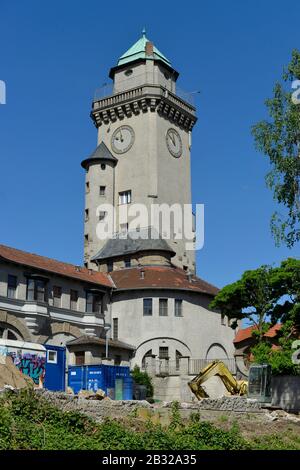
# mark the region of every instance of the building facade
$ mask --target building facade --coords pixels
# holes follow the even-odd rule
[[[96,150],[80,164],[85,170],[84,266],[76,266],[0,245],[0,337],[68,347],[68,364],[98,363],[108,361],[123,365],[130,363],[145,367],[149,358],[170,363],[177,369],[180,361],[222,359],[234,357],[233,341],[235,333],[226,319],[209,308],[209,303],[219,290],[196,276],[195,252],[186,250],[187,239],[177,237],[175,226],[171,224],[169,238],[159,231],[154,234],[151,222],[141,225],[137,224],[132,228],[130,210],[134,203],[143,205],[151,212],[152,204],[180,205],[191,204],[191,186],[190,153],[192,128],[196,121],[195,108],[176,91],[176,81],[179,75],[165,56],[148,40],[144,34],[119,60],[116,67],[111,69],[112,87],[109,96],[97,96],[93,102],[91,116],[99,133]],[[109,239],[99,239],[98,228],[107,223],[109,216],[103,208],[103,204],[113,207],[116,213]]]

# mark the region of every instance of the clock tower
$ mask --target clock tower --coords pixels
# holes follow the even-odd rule
[[[147,38],[144,30],[141,38],[119,58],[117,65],[110,70],[109,76],[112,80],[111,89],[104,87],[94,100],[92,106],[91,116],[98,131],[98,144],[94,152],[81,163],[86,170],[85,231],[84,250],[85,264],[92,269],[97,269],[96,264],[110,270],[121,267],[125,255],[129,266],[131,254],[138,264],[142,264],[141,259],[159,263],[165,256],[165,260],[188,271],[194,273],[196,268],[194,250],[186,250],[186,242],[191,245],[192,239],[186,240],[184,230],[175,226],[172,214],[173,209],[191,204],[191,176],[190,157],[191,133],[196,120],[195,109],[188,99],[176,90],[176,82],[179,75],[170,62]],[[153,205],[169,207],[171,224],[169,231],[163,227],[159,229],[159,240],[145,240],[139,245],[137,241],[120,246],[120,234],[125,234],[131,222],[127,209],[134,204],[142,204],[151,216]],[[106,222],[107,212],[98,208],[104,204],[110,204],[117,211],[113,229],[115,242],[99,239],[97,232],[97,225]],[[155,254],[154,258],[133,256],[138,250]],[[153,225],[151,218],[137,230],[142,232],[145,228]]]

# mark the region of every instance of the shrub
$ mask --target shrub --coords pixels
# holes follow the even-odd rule
[[[153,387],[151,379],[147,372],[144,372],[140,371],[140,369],[136,364],[131,374],[135,383],[141,385],[145,385],[147,388],[147,397],[153,397]]]

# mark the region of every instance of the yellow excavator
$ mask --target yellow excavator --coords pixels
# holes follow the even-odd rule
[[[201,385],[210,378],[214,376],[219,376],[228,391],[232,395],[243,395],[247,393],[248,386],[248,382],[242,380],[240,381],[235,379],[226,366],[222,361],[212,361],[209,365],[202,369],[200,373],[191,381],[188,384],[192,392],[194,393],[198,400],[202,398],[207,398],[209,397]]]

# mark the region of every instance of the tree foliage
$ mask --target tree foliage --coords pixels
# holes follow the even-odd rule
[[[147,388],[147,397],[151,398],[152,396],[153,398],[153,387],[151,379],[147,372],[144,372],[140,371],[140,369],[136,364],[131,374],[135,383],[141,385],[145,385]]]
[[[282,242],[291,248],[300,238],[300,119],[300,104],[292,100],[292,83],[300,78],[300,51],[294,49],[291,60],[282,76],[282,83],[276,82],[273,92],[273,97],[264,101],[269,115],[269,120],[260,121],[252,127],[252,131],[257,149],[269,158],[271,165],[271,170],[266,177],[267,186],[273,191],[274,199],[285,207],[284,213],[275,212],[271,219],[271,229],[277,245]]]
[[[273,375],[298,374],[300,368],[292,363],[292,343],[299,334],[300,330],[300,260],[289,258],[278,267],[263,266],[255,270],[245,272],[238,281],[223,288],[211,303],[210,307],[218,310],[224,315],[236,320],[245,319],[256,328],[253,330],[254,344],[250,349],[255,362],[271,364]],[[278,347],[274,349],[265,334],[271,326],[280,321],[283,327],[277,332],[278,342]],[[235,321],[232,326],[237,326]]]
[[[294,328],[291,320],[288,320],[282,327],[278,333],[279,339],[279,348],[273,349],[271,343],[267,341],[262,342],[255,345],[250,349],[253,356],[253,362],[258,363],[269,363],[271,366],[273,375],[296,375],[300,373],[299,365],[294,364],[292,360],[292,344],[294,340],[293,334]]]
[[[259,342],[263,339],[265,332],[269,329],[270,324],[274,324],[279,321],[284,322],[291,320],[294,326],[299,324],[300,302],[300,261],[289,257],[287,260],[283,261],[279,267],[263,266],[257,269],[247,271],[242,275],[241,279],[221,289],[214,299],[210,304],[210,308],[220,311],[222,315],[226,315],[229,319],[237,320],[246,319],[251,325],[255,326]],[[236,322],[233,322],[232,326],[236,327]]]

